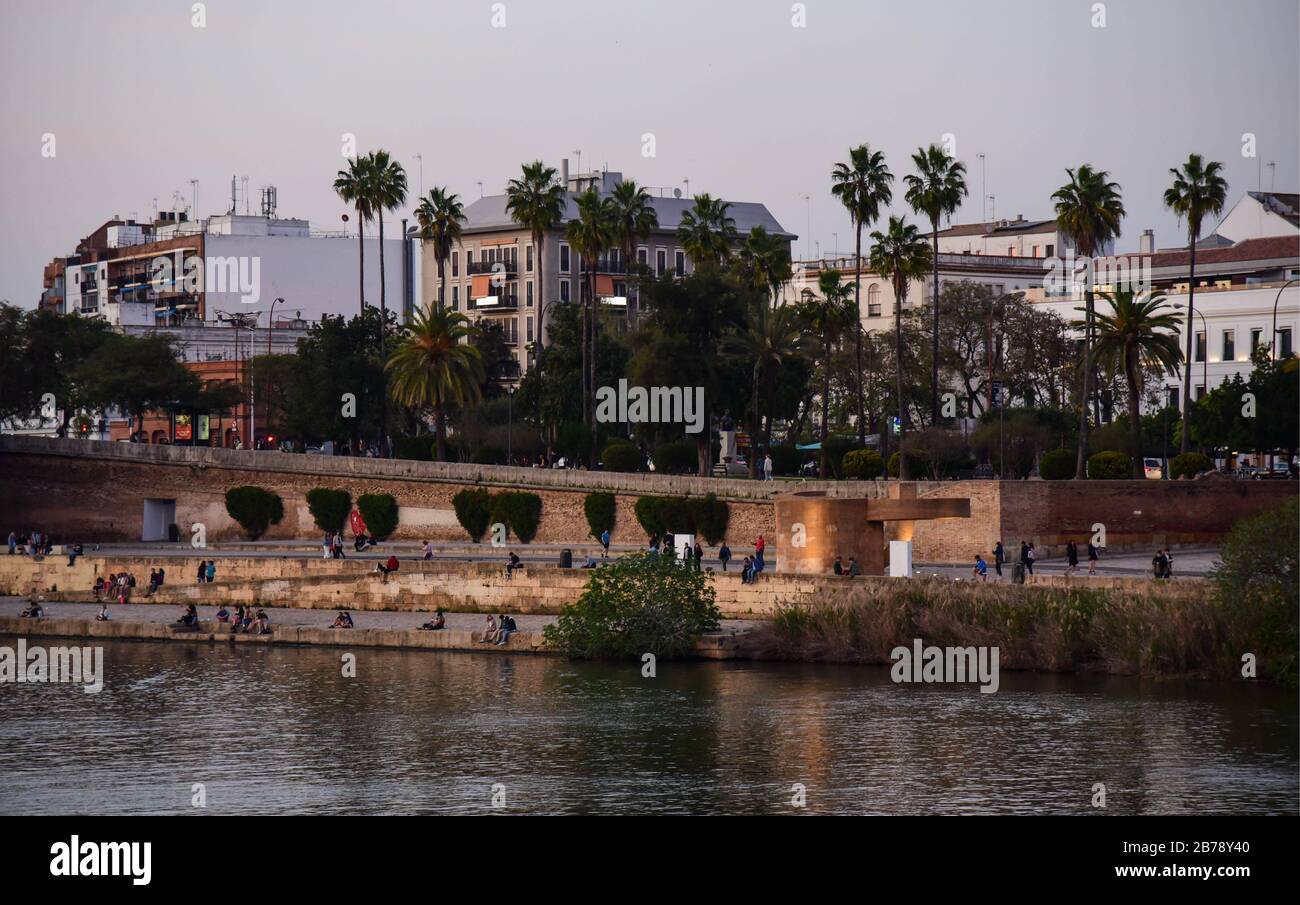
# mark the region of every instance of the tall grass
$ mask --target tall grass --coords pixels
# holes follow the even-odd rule
[[[1121,674],[1231,676],[1240,675],[1240,626],[1233,624],[1233,610],[1220,605],[1212,584],[1199,582],[1155,586],[1139,591],[957,583],[936,578],[893,583],[873,582],[855,586],[838,599],[781,605],[773,621],[759,628],[750,639],[754,656],[781,659],[889,663],[890,650],[920,637],[929,646],[997,646],[1002,667],[1051,671],[1090,671]]]

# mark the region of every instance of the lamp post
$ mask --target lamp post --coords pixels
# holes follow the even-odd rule
[[[1202,355],[1203,369],[1203,392],[1208,394],[1209,390],[1208,377],[1208,359],[1209,341],[1210,337],[1208,329],[1208,324],[1203,313],[1198,308],[1195,312],[1201,319],[1203,326],[1205,338],[1205,349]],[[1177,309],[1185,309],[1187,304],[1181,303],[1174,303],[1173,307]],[[1190,404],[1191,400],[1184,400],[1184,404]]]
[[[1276,361],[1276,339],[1278,331],[1277,328],[1277,315],[1278,305],[1283,292],[1289,286],[1298,281],[1295,278],[1287,281],[1278,291],[1273,309],[1272,332],[1270,339],[1270,357]]]
[[[507,388],[508,408],[508,423],[507,446],[507,465],[511,465],[513,457],[512,452],[512,401],[515,390],[515,386]]]

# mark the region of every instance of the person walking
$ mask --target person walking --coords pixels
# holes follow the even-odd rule
[[[1165,556],[1164,577],[1168,579],[1172,579],[1173,557],[1172,552],[1169,548],[1165,548],[1164,552]]]
[[[607,527],[602,532],[599,538],[603,549],[602,558],[608,558],[611,537],[610,532]]]
[[[699,541],[697,540],[694,546],[693,554],[695,571],[699,572],[702,571],[703,548]]]
[[[732,552],[724,539],[718,554],[723,571],[726,572],[728,564],[732,556]]]
[[[331,534],[327,532],[324,536],[322,545],[323,549],[323,559],[328,559],[332,557],[333,539]]]
[[[998,577],[1003,577],[1002,566],[1006,560],[1005,552],[1002,541],[998,540],[993,551],[995,570]]]
[[[763,571],[765,565],[764,561],[765,539],[761,533],[757,538],[754,544],[755,553],[753,563],[753,570],[755,574]]]
[[[763,462],[763,472],[765,481],[769,481],[773,480],[773,461],[769,451],[765,456]]]
[[[215,562],[213,559],[212,561],[208,561],[205,574],[207,583],[213,583],[215,578],[216,569],[215,568]]]
[[[1022,541],[1019,556],[1019,561],[1023,569],[1026,574],[1031,574],[1031,568],[1029,560],[1029,546],[1026,541]]]
[[[206,578],[206,561],[201,561],[197,570],[197,582],[201,584],[205,582]]]
[[[1067,544],[1066,554],[1067,556],[1067,574],[1072,574],[1077,571],[1078,565],[1078,549],[1076,543],[1071,539]]]
[[[1089,563],[1089,575],[1095,575],[1099,558],[1099,548],[1090,540],[1087,546],[1087,551]]]
[[[1029,575],[1033,575],[1033,568],[1036,557],[1036,551],[1035,546],[1032,542],[1028,544],[1027,559],[1027,571]]]

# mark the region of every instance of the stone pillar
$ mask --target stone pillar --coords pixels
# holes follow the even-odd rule
[[[840,556],[846,567],[851,557],[856,557],[862,574],[884,574],[883,523],[867,521],[867,499],[829,498],[822,491],[778,495],[775,500],[777,572],[785,574],[831,574],[836,556]]]

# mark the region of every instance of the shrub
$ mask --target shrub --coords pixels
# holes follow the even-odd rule
[[[684,441],[673,441],[659,445],[653,452],[652,457],[656,472],[666,474],[687,474],[696,470],[698,463],[698,455],[695,444]]]
[[[699,635],[717,630],[721,617],[711,583],[703,573],[680,568],[670,559],[637,554],[622,557],[592,572],[585,590],[576,602],[565,606],[556,622],[544,628],[546,645],[576,658],[641,658],[646,652],[662,658],[689,655]]]
[[[364,494],[357,499],[357,508],[365,522],[369,536],[377,542],[387,539],[396,529],[398,522],[398,506],[394,497],[389,494]]]
[[[352,504],[351,496],[347,491],[316,487],[306,493],[306,501],[310,512],[317,527],[323,531],[333,533],[342,530],[350,513]]]
[[[844,456],[849,452],[866,448],[854,438],[836,437],[830,437],[823,446],[829,461],[832,476],[837,479],[843,478],[842,463]]]
[[[621,472],[636,472],[641,470],[643,457],[639,449],[633,444],[625,440],[612,440],[604,449],[601,455],[601,461],[606,471]]]
[[[1042,454],[1039,463],[1039,474],[1042,479],[1052,481],[1070,479],[1074,477],[1077,458],[1077,452],[1065,449],[1053,449]]]
[[[283,517],[284,512],[282,499],[279,495],[260,487],[247,485],[231,488],[225,493],[226,511],[243,529],[249,540],[256,540],[264,534],[270,524],[279,524]]]
[[[1128,454],[1118,451],[1104,451],[1092,454],[1087,461],[1087,475],[1089,479],[1102,480],[1127,479],[1133,477],[1133,460]]]
[[[590,430],[585,424],[566,422],[559,425],[556,431],[554,447],[556,453],[570,461],[585,462],[589,454],[591,445],[591,437]]]
[[[770,452],[773,462],[773,475],[798,475],[806,454],[789,445],[778,445],[770,447]]]
[[[634,505],[634,513],[638,523],[646,534],[648,538],[652,539],[662,534],[664,530],[659,497],[649,496],[639,497]]]
[[[542,500],[537,494],[517,491],[503,491],[492,496],[490,520],[495,523],[502,523],[524,544],[530,543],[535,536],[539,527],[542,509]]]
[[[701,499],[693,501],[696,533],[701,534],[708,545],[717,545],[725,536],[729,521],[729,506],[726,501],[718,500],[714,494],[710,493]]]
[[[605,530],[612,532],[615,526],[616,518],[616,498],[613,493],[596,492],[585,495],[584,504],[584,511],[591,536],[598,539]]]
[[[929,455],[924,450],[907,450],[909,474],[912,480],[924,479],[928,475],[930,463]],[[889,476],[897,478],[899,476],[900,464],[900,452],[894,452],[890,457],[888,467]]]
[[[400,436],[394,442],[395,458],[407,460],[428,461],[433,460],[436,435],[432,433],[427,433],[415,436]]]
[[[1213,462],[1206,456],[1197,452],[1188,452],[1176,456],[1171,459],[1169,465],[1169,478],[1192,478],[1204,472],[1213,470]]]
[[[845,453],[842,460],[841,470],[846,478],[864,480],[877,479],[881,477],[883,460],[881,455],[877,450],[863,449],[856,449]]]
[[[486,532],[491,519],[491,496],[486,489],[467,489],[459,492],[453,497],[453,505],[458,522],[467,533],[473,542],[479,543]]]

